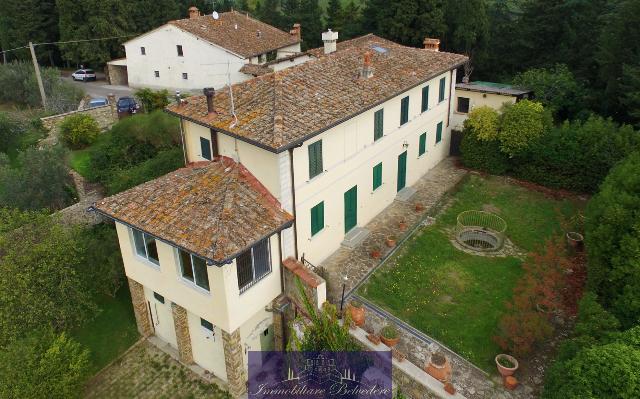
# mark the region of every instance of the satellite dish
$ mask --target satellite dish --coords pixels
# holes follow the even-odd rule
[[[213,11],[212,15],[213,19],[217,20],[219,19],[219,15],[218,12],[214,11]]]

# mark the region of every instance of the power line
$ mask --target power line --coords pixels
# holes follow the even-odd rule
[[[28,46],[24,46],[11,49],[8,50],[4,50],[0,51],[0,53],[6,53],[22,49],[26,49],[30,47],[27,45]]]
[[[105,40],[109,40],[128,37],[136,36],[139,34],[131,34],[127,35],[115,36],[110,37],[96,38],[88,39],[84,39],[65,41],[50,42],[40,43],[34,43],[34,46],[42,45],[59,44],[65,44],[74,43],[85,42],[96,41]]]

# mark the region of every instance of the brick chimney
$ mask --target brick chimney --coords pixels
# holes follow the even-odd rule
[[[194,6],[191,6],[188,10],[190,20],[196,18],[200,16],[200,13],[198,8]]]
[[[439,51],[440,40],[435,38],[425,38],[423,42],[424,46],[425,49],[435,51]]]
[[[361,70],[360,77],[363,79],[367,79],[373,76],[372,61],[372,54],[369,50],[364,53],[363,60],[363,66]]]
[[[213,114],[215,113],[214,102],[215,90],[216,89],[208,87],[210,88],[205,88],[203,89],[203,93],[206,97],[207,103],[207,110],[208,114]]]
[[[334,32],[330,29],[328,29],[328,31],[322,33],[322,40],[324,43],[324,54],[328,54],[332,53],[336,51],[336,45],[338,38],[338,32]]]
[[[294,25],[293,23],[293,27],[290,31],[290,33],[293,37],[294,35],[299,41],[303,40],[301,38],[301,26],[299,23],[295,23]]]

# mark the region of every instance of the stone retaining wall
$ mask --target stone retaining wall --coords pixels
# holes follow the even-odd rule
[[[111,95],[109,96],[109,105],[102,106],[88,109],[83,109],[46,117],[40,119],[44,128],[49,132],[48,136],[40,143],[47,145],[54,145],[58,143],[59,131],[59,126],[62,121],[71,115],[80,114],[90,115],[95,120],[102,131],[110,129],[118,120],[115,96]]]

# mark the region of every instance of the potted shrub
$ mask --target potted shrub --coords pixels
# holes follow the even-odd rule
[[[399,341],[399,333],[396,327],[392,324],[388,324],[381,329],[380,334],[381,341],[386,345],[391,348],[395,346]]]
[[[352,300],[350,303],[349,310],[351,319],[356,326],[360,327],[364,325],[365,319],[365,310],[361,301],[356,300]]]
[[[518,362],[513,356],[505,354],[498,354],[495,358],[496,365],[499,372],[503,378],[513,375],[518,368]]]
[[[380,258],[382,254],[380,249],[378,248],[374,248],[371,252],[371,254],[370,254],[373,259],[378,259]]]
[[[405,219],[403,218],[401,218],[398,224],[398,227],[400,231],[406,231],[408,227],[408,225]]]
[[[385,241],[386,246],[390,248],[393,248],[396,244],[396,238],[393,236],[388,236]]]
[[[451,366],[449,361],[445,355],[441,353],[437,352],[432,355],[430,360],[425,370],[428,374],[440,381],[445,382],[450,380],[451,372]]]

